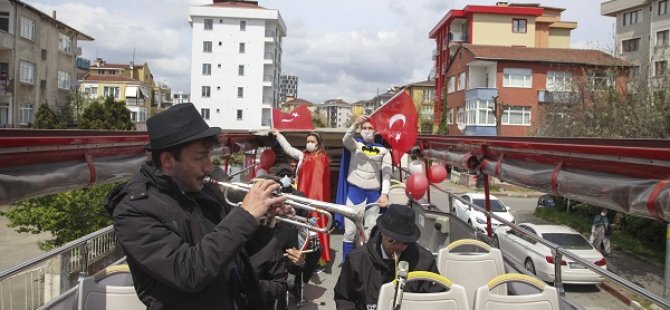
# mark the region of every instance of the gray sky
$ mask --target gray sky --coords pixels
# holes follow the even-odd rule
[[[340,98],[350,102],[373,97],[379,89],[381,93],[393,85],[401,85],[426,79],[433,65],[431,57],[436,42],[428,38],[428,33],[450,9],[461,9],[468,4],[495,4],[495,0],[413,0],[259,0],[259,6],[279,10],[288,28],[288,34],[283,43],[283,73],[299,76],[299,97],[318,103],[328,99]],[[49,14],[56,9],[58,19],[95,38],[95,41],[82,43],[83,57],[94,60],[97,56],[114,63],[130,63],[134,47],[136,63],[147,62],[156,80],[166,82],[175,91],[190,92],[190,47],[191,29],[187,22],[189,5],[209,4],[212,0],[23,0]],[[578,28],[572,32],[572,47],[612,50],[612,36],[613,18],[600,16],[600,0],[542,0],[542,5],[565,8],[563,20],[578,22]],[[541,1],[518,0],[513,2],[539,2]]]

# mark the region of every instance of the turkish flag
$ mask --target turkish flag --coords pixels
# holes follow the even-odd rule
[[[304,105],[300,105],[288,113],[283,112],[278,109],[272,109],[272,118],[273,128],[280,129],[314,129],[312,121],[311,111]]]
[[[372,114],[369,119],[372,124],[380,135],[391,145],[393,153],[393,161],[396,165],[400,161],[400,157],[415,145],[418,129],[418,116],[416,108],[409,94],[403,89],[386,103]]]

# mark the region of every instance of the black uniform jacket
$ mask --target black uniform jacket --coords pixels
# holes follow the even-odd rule
[[[375,309],[381,286],[385,283],[393,281],[395,276],[395,264],[393,260],[383,260],[381,252],[381,234],[373,230],[373,235],[365,246],[357,248],[349,254],[342,268],[341,274],[335,287],[335,301],[337,310],[350,309]],[[409,265],[409,271],[425,271],[438,272],[436,262],[431,252],[414,243],[409,245],[400,257],[400,261],[407,261]],[[409,283],[404,290],[410,292],[434,292],[442,290],[442,288],[429,282],[421,281]]]
[[[259,224],[252,215],[242,208],[233,208],[222,202],[220,192],[213,186],[206,186],[200,193],[182,193],[171,178],[147,162],[142,167],[140,171],[119,193],[110,199],[113,209],[113,219],[116,236],[126,255],[138,296],[151,309],[266,309],[265,302],[259,288],[259,283],[250,264],[247,251],[260,249],[272,236],[272,231],[259,230]]]

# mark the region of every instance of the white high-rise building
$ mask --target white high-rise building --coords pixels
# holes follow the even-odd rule
[[[212,4],[201,6],[191,6],[189,10],[189,18],[192,30],[191,100],[210,126],[216,126],[226,129],[257,129],[271,125],[271,108],[278,108],[280,92],[279,78],[281,74],[282,38],[286,36],[286,27],[278,10],[266,9],[259,6],[257,1],[236,1],[214,0]]]

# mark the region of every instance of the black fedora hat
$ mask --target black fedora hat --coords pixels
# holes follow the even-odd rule
[[[415,214],[413,209],[404,205],[392,204],[382,216],[378,217],[376,222],[377,226],[382,233],[388,237],[394,240],[407,243],[411,243],[415,242],[420,238],[421,232],[415,221]]]
[[[221,132],[220,127],[209,127],[198,112],[192,103],[186,103],[173,106],[166,110],[153,116],[147,120],[147,130],[150,137],[150,143],[145,145],[145,149],[152,150],[159,150],[200,139],[207,137],[214,136]]]

